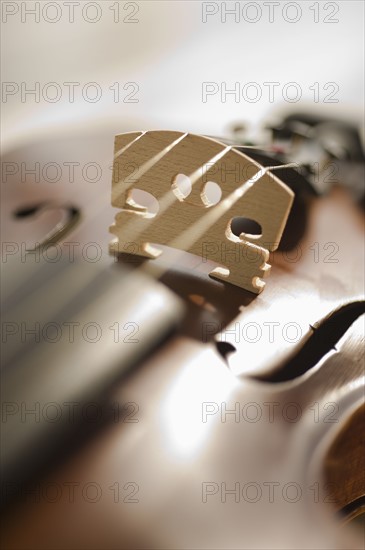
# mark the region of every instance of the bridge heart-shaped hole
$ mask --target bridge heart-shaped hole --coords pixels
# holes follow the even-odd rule
[[[216,182],[212,181],[207,181],[205,184],[201,193],[201,197],[203,202],[205,206],[209,207],[218,204],[221,199],[222,195],[222,190],[220,186]]]
[[[172,185],[172,189],[176,197],[181,201],[185,200],[190,194],[192,190],[192,184],[190,178],[184,174],[178,174],[174,177]]]

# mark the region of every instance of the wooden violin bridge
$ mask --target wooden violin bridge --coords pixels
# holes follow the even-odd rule
[[[196,135],[170,131],[148,131],[117,135],[115,139],[112,192],[112,205],[121,209],[109,231],[117,238],[109,245],[112,253],[127,253],[154,259],[161,253],[154,245],[164,245],[195,254],[218,265],[209,275],[215,278],[226,281],[257,294],[262,291],[265,285],[263,278],[270,272],[269,253],[277,248],[286,223],[293,200],[293,192],[268,169],[264,168],[248,156],[214,139]],[[232,230],[232,220],[239,217],[253,222],[260,231],[235,235]],[[136,191],[149,198],[156,208],[150,210],[135,199]]]

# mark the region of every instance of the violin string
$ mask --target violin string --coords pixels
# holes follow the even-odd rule
[[[142,233],[149,229],[147,227],[155,221],[155,217],[143,218],[143,225],[139,231],[138,226],[141,220],[137,212],[137,216],[129,221],[123,224],[123,231],[127,234],[132,231],[133,235],[133,239],[138,239]],[[201,179],[203,171],[205,165],[212,167],[229,152],[232,148],[231,146],[227,146],[221,151],[204,164],[200,166],[193,172],[187,176],[190,181],[192,188]],[[160,216],[171,207],[173,203],[179,200],[177,196],[173,191],[171,187],[159,201],[159,209],[157,215]],[[130,211],[132,217],[136,212],[134,211]],[[203,209],[206,208],[202,202],[201,207]],[[125,214],[127,210],[123,210],[123,214]],[[172,243],[167,246],[173,246]],[[184,200],[180,201],[184,203]]]
[[[154,166],[170,151],[184,139],[188,134],[185,133],[168,145],[155,155],[149,159],[138,168],[138,176],[137,180],[132,181],[128,181],[129,176],[120,180],[115,184],[113,186],[113,197],[114,195],[118,196],[126,191],[133,185],[142,177]],[[138,136],[130,145],[132,145],[143,136]],[[129,147],[127,146],[121,150],[122,151]]]
[[[128,222],[123,224],[123,232],[127,234],[132,231],[134,239],[137,239],[141,234],[146,231],[148,225],[154,222],[154,215],[148,218],[144,217],[144,226],[139,232],[135,228],[140,224],[141,218],[138,214],[139,212],[135,209],[122,209],[124,215],[126,212],[138,215]],[[230,144],[213,157],[201,165],[192,173],[187,176],[189,179],[192,187],[202,178],[204,167],[208,166],[211,168],[233,148],[236,146]],[[142,165],[138,172],[138,179],[131,183],[137,183],[141,177],[169,152],[174,147],[189,134],[184,134]],[[158,215],[160,215],[168,209],[178,199],[171,187],[159,201],[159,206]],[[115,192],[115,188],[119,188],[121,193],[133,184],[125,186],[127,177],[118,181],[113,188],[113,195]],[[214,218],[210,224],[204,226],[207,228],[213,224],[220,216],[211,216],[206,214],[208,220]],[[257,169],[253,176],[263,168],[259,164],[251,160],[251,165],[256,167]],[[216,213],[221,215],[225,212],[224,208],[216,210]],[[133,144],[143,136],[138,136],[132,143]],[[207,208],[202,202],[201,207]],[[173,246],[172,242],[166,246]],[[125,151],[128,145],[121,150]],[[114,159],[118,158],[118,152]],[[253,149],[258,147],[250,146]]]
[[[114,161],[117,158],[127,150],[137,141],[143,137],[147,132],[148,131],[143,131],[139,133],[139,135],[126,145],[114,153]]]

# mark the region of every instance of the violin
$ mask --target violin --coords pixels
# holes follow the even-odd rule
[[[6,279],[2,301],[4,358],[2,366],[2,500],[6,518],[3,539],[7,548],[358,548],[363,548],[361,525],[364,509],[364,266],[363,153],[357,129],[347,123],[292,112],[270,128],[271,141],[258,146],[233,135],[231,142],[182,134],[152,136],[153,132],[117,135],[113,162],[111,136],[84,136],[37,143],[9,152],[3,159],[2,266]],[[223,151],[234,160],[229,172],[207,163]],[[182,160],[190,142],[195,160],[196,183]],[[228,221],[233,248],[221,253]],[[184,152],[176,156],[171,143],[179,140]],[[170,188],[157,193],[158,181],[168,180]],[[260,178],[266,178],[258,200],[254,197]],[[205,172],[197,172],[206,146]],[[247,172],[242,182],[242,166],[258,168]],[[168,158],[174,164],[173,174],[167,171]],[[139,136],[138,149],[128,148]]]

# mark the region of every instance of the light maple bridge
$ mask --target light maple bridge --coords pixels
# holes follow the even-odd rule
[[[152,131],[121,134],[115,137],[112,195],[112,205],[121,209],[109,231],[117,237],[110,245],[112,253],[127,253],[150,258],[157,258],[162,252],[152,245],[166,245],[201,256],[219,265],[209,273],[211,277],[223,280],[257,294],[266,286],[262,279],[270,272],[269,253],[277,248],[286,223],[293,200],[293,192],[272,173],[272,168],[264,168],[248,156],[216,140],[201,136],[171,131]],[[261,231],[256,234],[242,233],[237,237],[232,231],[231,223],[235,217],[244,217],[259,226]],[[158,201],[158,211],[153,213],[135,200],[133,194],[137,189],[149,193]],[[213,184],[220,195],[213,200],[209,197],[208,188]]]

